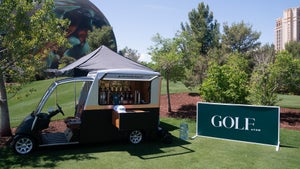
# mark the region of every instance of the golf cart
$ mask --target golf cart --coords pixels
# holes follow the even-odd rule
[[[62,79],[55,81],[48,89],[42,98],[35,111],[25,118],[16,130],[12,145],[15,152],[19,154],[28,154],[37,147],[61,145],[107,142],[123,139],[129,140],[133,144],[139,144],[143,139],[164,138],[170,142],[169,134],[160,128],[160,121],[159,116],[161,79],[159,73],[150,71],[127,69],[111,69],[91,72],[85,77],[78,77]],[[65,129],[60,132],[49,132],[49,125],[54,117],[60,117],[65,114],[65,110],[72,114],[64,119],[64,124]],[[62,96],[57,94],[61,92],[67,95],[71,85],[76,86],[74,87],[75,93],[74,106],[59,100]],[[47,110],[49,105],[55,105],[56,108]],[[70,85],[64,88],[58,90],[59,86],[65,85]],[[78,87],[77,83],[81,84],[80,90],[76,91]]]

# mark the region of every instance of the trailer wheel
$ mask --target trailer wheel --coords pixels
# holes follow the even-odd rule
[[[139,130],[134,130],[130,132],[129,137],[129,141],[133,144],[138,144],[142,141],[143,137],[143,133]]]
[[[32,152],[35,146],[35,142],[33,138],[29,136],[22,135],[18,135],[18,137],[17,135],[13,144],[14,151],[18,154],[24,155],[29,153]]]

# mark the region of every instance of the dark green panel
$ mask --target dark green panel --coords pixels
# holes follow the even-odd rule
[[[197,133],[198,135],[228,139],[242,141],[251,142],[274,145],[279,145],[279,107],[269,106],[268,107],[264,106],[235,105],[231,104],[222,104],[202,103],[198,103],[197,112]]]

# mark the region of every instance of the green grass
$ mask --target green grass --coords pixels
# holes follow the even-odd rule
[[[9,105],[10,116],[11,126],[14,127],[18,125],[23,119],[27,115],[35,109],[42,96],[49,86],[55,79],[51,79],[49,80],[39,81],[33,82],[24,86],[21,91],[18,92],[14,97],[10,97],[8,101]],[[277,104],[282,107],[293,108],[300,109],[300,96],[290,95],[279,95],[279,99],[282,100]],[[170,85],[170,93],[190,92],[197,93],[197,89],[189,90],[180,82],[175,83],[171,82]],[[74,110],[70,109],[68,105],[74,105],[74,100],[70,99],[66,102],[63,98],[59,103],[60,103],[66,113],[71,113],[70,114],[74,113]],[[74,95],[73,91],[74,87],[73,86],[69,86],[59,89],[59,93],[64,90],[64,93],[68,93],[67,97],[71,99]],[[166,81],[163,79],[161,93],[166,95]],[[52,98],[53,105],[55,98]],[[77,84],[77,88],[81,87]]]
[[[6,148],[0,150],[0,168],[4,169],[17,168],[44,168],[79,169],[83,168],[88,169],[92,168],[137,169],[142,168],[146,169],[174,168],[172,169],[183,168],[191,169],[204,168],[270,168],[274,169],[278,168],[299,168],[300,164],[300,132],[296,131],[281,129],[281,146],[280,151],[276,152],[275,147],[231,141],[200,137],[194,139],[182,140],[178,139],[179,135],[178,125],[183,122],[187,122],[189,126],[189,136],[192,137],[195,133],[195,121],[184,119],[162,118],[162,125],[172,133],[175,138],[173,143],[168,145],[158,142],[145,142],[138,145],[132,145],[124,142],[79,146],[80,145],[48,148],[42,148],[26,156],[22,156],[13,154],[10,149]]]
[[[200,92],[196,89],[193,89],[191,90],[185,87],[183,83],[179,82],[173,83],[175,82],[170,82],[170,93],[178,93],[187,92],[198,93]],[[162,82],[161,94],[165,94],[167,93],[166,90],[166,82],[164,79]]]
[[[124,169],[129,168],[133,169],[138,168],[158,168],[193,168],[276,168],[299,168],[300,164],[300,132],[281,128],[280,139],[281,146],[280,151],[276,152],[275,147],[231,141],[222,140],[202,137],[185,141],[179,139],[179,125],[183,122],[187,122],[189,126],[189,136],[191,137],[195,135],[196,124],[194,120],[184,119],[164,118],[161,119],[163,127],[171,132],[175,139],[171,145],[167,145],[157,142],[145,142],[139,145],[132,145],[125,143],[107,143],[94,145],[78,146],[80,145],[72,146],[43,148],[27,156],[22,156],[16,155],[8,148],[4,148],[0,149],[0,169],[21,168],[71,168],[75,169],[83,168],[87,169],[92,168],[120,168]],[[15,97],[9,99],[9,103],[10,115],[12,126],[18,125],[24,117],[30,113],[34,109],[47,88],[53,80],[42,81],[34,82],[25,86]],[[300,100],[300,96],[289,96],[281,95],[282,100],[278,105],[288,107],[296,107]],[[180,83],[171,83],[171,93],[184,92],[191,92]],[[73,114],[73,110],[68,110],[66,106],[74,103],[71,101],[69,102],[62,100],[60,102],[65,112],[69,111]],[[59,90],[66,93],[70,93],[69,98],[72,96],[73,87],[66,87]],[[163,82],[162,92],[164,94],[165,82]]]
[[[278,103],[279,106],[289,108],[293,108],[300,109],[300,96],[294,95],[278,95],[278,96],[280,100]]]
[[[34,110],[42,97],[49,86],[55,79],[49,79],[51,80],[38,81],[30,83],[24,86],[21,91],[20,91],[13,97],[9,97],[8,103],[9,103],[10,118],[11,126],[14,127],[18,125],[23,119],[23,118]],[[70,105],[74,105],[74,99],[71,98],[75,95],[73,91],[74,87],[72,84],[68,86],[64,86],[60,88],[58,93],[63,95],[64,94],[69,94],[64,96],[69,99],[60,99],[59,101],[65,113],[71,115],[74,113],[74,110],[69,108],[75,106],[67,106]],[[181,82],[175,83],[171,82],[170,85],[171,89],[170,90],[171,93],[188,92],[198,92],[195,90],[188,90]],[[166,81],[163,79],[161,93],[166,95]],[[49,99],[49,103],[46,107],[54,107],[55,98],[53,97]],[[82,86],[77,85],[78,90]],[[54,120],[59,117],[54,116]],[[47,111],[46,109],[42,111]],[[77,92],[77,96],[79,95]]]

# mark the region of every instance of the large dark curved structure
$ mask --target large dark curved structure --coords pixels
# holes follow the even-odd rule
[[[61,51],[52,51],[49,55],[47,59],[47,66],[50,68],[58,68],[58,60],[64,56],[68,56],[73,58],[77,60],[78,59],[86,55],[91,52],[90,48],[87,41],[88,32],[93,30],[94,27],[99,28],[106,26],[110,26],[109,22],[103,14],[93,3],[88,0],[54,0],[55,4],[55,8],[54,10],[58,18],[66,19],[70,19],[70,24],[67,33],[67,37],[72,47],[68,49]],[[117,46],[115,37],[113,31],[111,37],[115,47]],[[116,51],[118,49],[111,49]],[[100,47],[103,44],[99,44]]]

